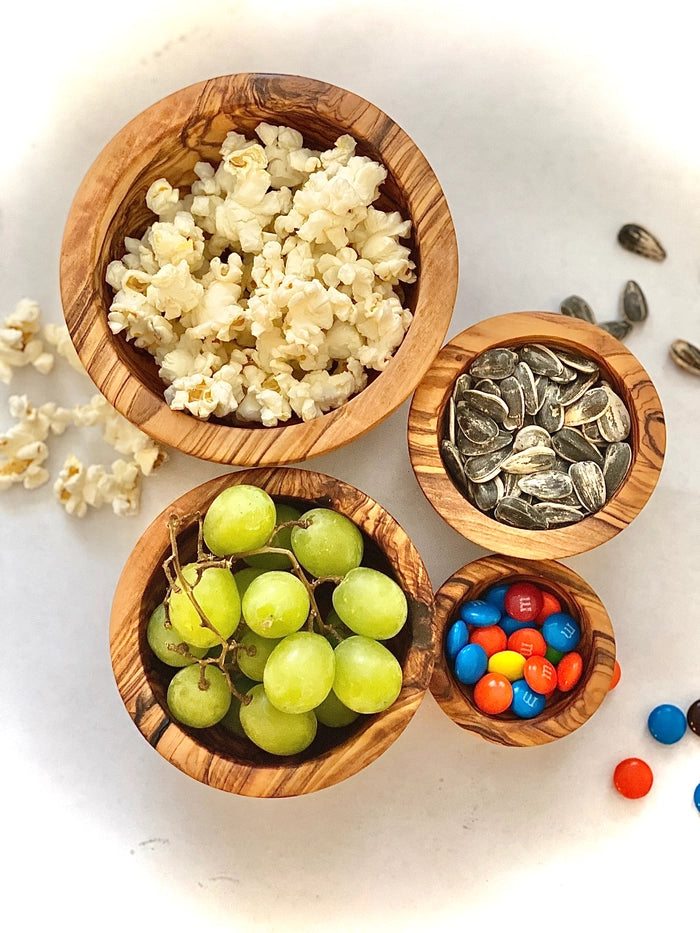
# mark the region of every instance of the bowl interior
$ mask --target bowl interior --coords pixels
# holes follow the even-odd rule
[[[212,480],[178,500],[149,526],[127,563],[115,595],[111,625],[111,649],[115,677],[126,706],[143,735],[164,757],[204,783],[252,796],[288,796],[330,785],[362,768],[384,751],[407,725],[428,686],[434,658],[433,593],[423,563],[402,529],[381,507],[356,490],[329,477],[300,470],[250,470]],[[361,717],[347,727],[334,729],[320,725],[314,742],[300,754],[282,757],[271,755],[221,726],[203,730],[191,729],[171,720],[166,701],[167,686],[175,671],[155,658],[146,641],[146,627],[150,615],[166,594],[167,579],[161,565],[171,552],[165,523],[172,513],[183,517],[197,510],[204,512],[215,496],[234,482],[250,482],[267,489],[275,500],[303,510],[318,506],[341,510],[362,529],[365,546],[364,564],[389,574],[406,592],[409,605],[408,620],[399,634],[386,643],[398,659],[403,670],[403,686],[396,704],[383,713]],[[178,545],[183,561],[196,553],[196,520],[178,535]],[[330,588],[318,588],[320,608],[329,606]],[[141,576],[135,584],[133,577],[139,567]]]

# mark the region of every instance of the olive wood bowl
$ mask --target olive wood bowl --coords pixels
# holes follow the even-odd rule
[[[60,264],[61,297],[67,326],[82,363],[101,392],[130,421],[157,440],[192,455],[217,462],[247,466],[287,464],[328,453],[363,435],[396,410],[411,394],[443,342],[453,311],[458,279],[458,257],[454,227],[442,189],[424,155],[406,133],[376,106],[348,91],[323,82],[292,75],[238,74],[217,77],[179,90],[140,113],[109,142],[86,173],[72,204],[64,231]],[[411,250],[418,280],[404,289],[404,304],[414,316],[403,342],[384,371],[371,378],[366,388],[342,407],[309,422],[290,422],[276,427],[238,426],[214,419],[203,421],[188,413],[169,409],[153,357],[110,331],[106,317],[113,297],[104,275],[110,261],[123,257],[125,236],[140,237],[155,218],[146,207],[145,195],[152,182],[163,176],[175,187],[188,186],[196,179],[193,168],[198,161],[220,162],[219,147],[232,128],[250,136],[261,121],[290,126],[301,132],[309,148],[331,148],[340,134],[351,134],[357,142],[357,153],[382,162],[389,171],[377,207],[397,211],[412,222]]]
[[[116,588],[110,620],[110,650],[115,679],[124,704],[142,735],[163,757],[185,773],[207,785],[238,794],[255,797],[284,797],[304,794],[333,785],[363,769],[385,751],[407,726],[427,690],[434,660],[433,591],[425,566],[407,534],[384,508],[362,492],[330,476],[294,468],[265,468],[239,471],[210,480],[177,499],[148,526],[128,558]],[[342,512],[361,529],[365,543],[364,564],[390,574],[407,594],[408,620],[399,634],[386,643],[403,666],[403,686],[396,702],[382,713],[361,716],[349,726],[335,730],[320,725],[314,742],[302,753],[284,757],[272,756],[220,725],[204,730],[187,728],[171,718],[166,701],[167,684],[175,670],[162,664],[152,653],[145,638],[149,617],[166,593],[167,581],[161,564],[171,552],[167,522],[170,515],[185,516],[199,510],[204,513],[214,498],[224,489],[244,482],[264,488],[274,499],[301,508],[325,507]],[[177,538],[183,560],[193,557],[196,543],[196,523]]]
[[[413,469],[422,491],[437,513],[463,536],[487,549],[503,554],[528,558],[555,558],[573,555],[590,550],[618,534],[636,517],[648,500],[658,480],[664,459],[666,436],[664,417],[660,400],[652,381],[639,362],[618,340],[599,328],[586,322],[547,312],[516,312],[484,320],[463,331],[443,347],[414,393],[408,420],[408,446]],[[527,530],[509,526],[480,511],[465,498],[452,481],[441,459],[440,446],[443,435],[446,409],[456,377],[468,370],[473,359],[488,349],[499,346],[516,347],[528,343],[539,343],[579,353],[597,362],[601,372],[626,405],[631,419],[630,443],[632,450],[632,460],[626,478],[602,509],[575,524],[555,529]]]
[[[596,594],[582,578],[563,564],[553,561],[522,560],[493,555],[472,562],[461,568],[440,587],[435,598],[436,659],[429,689],[444,712],[462,728],[492,742],[509,746],[528,746],[544,744],[569,734],[585,723],[596,711],[607,695],[612,677],[616,655],[613,629],[605,608]],[[580,623],[582,635],[577,651],[581,654],[584,664],[582,676],[575,688],[566,694],[556,690],[541,714],[528,720],[519,718],[510,712],[489,716],[478,709],[471,698],[469,687],[460,685],[450,667],[443,648],[449,626],[457,619],[459,606],[466,600],[477,599],[493,585],[528,581],[547,589],[560,600],[563,609]]]

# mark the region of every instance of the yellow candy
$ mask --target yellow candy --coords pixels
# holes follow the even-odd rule
[[[501,674],[511,682],[521,679],[523,675],[525,660],[524,656],[517,652],[512,650],[505,650],[495,653],[491,656],[488,662],[488,671]]]

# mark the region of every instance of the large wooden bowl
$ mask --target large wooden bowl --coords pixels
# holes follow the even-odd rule
[[[544,744],[569,734],[581,726],[594,714],[608,693],[615,663],[615,642],[612,626],[604,606],[589,585],[571,569],[555,561],[528,561],[493,555],[473,562],[461,568],[442,585],[436,594],[435,611],[437,653],[430,689],[444,712],[462,728],[494,743],[511,746],[528,746]],[[459,684],[451,670],[444,651],[445,636],[463,601],[480,598],[492,585],[527,581],[541,585],[559,598],[563,609],[580,622],[582,635],[578,650],[584,661],[583,674],[577,686],[569,693],[555,692],[541,715],[528,720],[521,719],[509,712],[494,716],[482,713],[473,702],[470,688]]]
[[[407,534],[382,506],[357,489],[330,476],[292,468],[267,468],[240,471],[205,482],[175,501],[152,522],[137,543],[122,572],[113,601],[110,626],[110,648],[115,680],[127,710],[145,739],[168,761],[198,781],[223,790],[252,797],[284,797],[308,793],[334,784],[360,771],[385,751],[409,723],[428,687],[434,659],[433,592],[425,566]],[[166,522],[172,514],[183,517],[197,510],[204,512],[219,493],[236,482],[260,485],[275,499],[304,509],[319,506],[340,510],[360,528],[366,541],[363,563],[391,574],[408,596],[409,616],[401,632],[386,644],[401,662],[404,683],[397,701],[383,713],[361,717],[348,727],[334,730],[321,726],[312,745],[299,755],[274,757],[220,726],[204,730],[189,729],[171,719],[166,701],[167,684],[174,671],[159,662],[148,647],[145,634],[149,617],[166,593],[166,578],[161,565],[171,550]],[[195,525],[177,539],[183,559],[195,552]]]
[[[352,93],[329,84],[297,76],[262,74],[238,74],[214,78],[173,93],[138,115],[111,140],[88,171],[74,199],[65,227],[60,268],[62,302],[67,325],[81,360],[100,391],[126,418],[157,440],[201,458],[229,464],[252,466],[297,462],[329,452],[363,435],[393,412],[411,394],[442,344],[452,315],[457,286],[458,264],[455,232],[444,194],[425,157],[405,132],[376,106]],[[194,163],[203,160],[218,164],[220,144],[232,128],[250,136],[261,121],[290,126],[301,132],[307,146],[327,149],[345,132],[355,137],[358,153],[382,162],[389,172],[378,207],[398,211],[412,222],[411,250],[417,266],[417,282],[405,290],[405,303],[415,316],[406,337],[388,367],[348,404],[315,420],[269,428],[200,421],[190,414],[169,409],[153,358],[109,330],[106,316],[113,296],[104,278],[108,263],[124,254],[124,236],[141,236],[154,217],[144,204],[150,183],[164,176],[175,186],[192,184]]]
[[[666,436],[664,417],[660,400],[651,379],[640,363],[623,344],[601,329],[586,322],[547,312],[517,312],[484,320],[465,330],[444,346],[414,393],[408,421],[408,447],[413,470],[425,496],[435,509],[453,528],[472,541],[497,553],[528,558],[557,558],[581,553],[602,544],[624,529],[639,513],[648,500],[658,480],[664,459]],[[442,462],[440,445],[444,432],[445,412],[456,377],[468,369],[473,359],[488,349],[499,346],[515,347],[533,342],[578,352],[596,361],[601,371],[625,403],[631,418],[632,462],[626,478],[601,510],[570,526],[544,530],[524,530],[506,525],[480,511],[467,500],[453,483]]]

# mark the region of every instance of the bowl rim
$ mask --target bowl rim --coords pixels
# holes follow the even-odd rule
[[[360,771],[387,750],[411,720],[429,686],[435,655],[434,599],[432,585],[422,559],[404,529],[379,503],[353,486],[328,475],[301,469],[284,467],[242,470],[210,479],[180,496],[160,513],[144,531],[124,564],[113,598],[109,627],[110,651],[113,673],[122,701],[141,734],[163,758],[200,782],[226,791],[252,797],[284,797],[300,795],[328,787]],[[204,748],[189,731],[176,722],[160,703],[151,686],[142,658],[143,630],[148,621],[144,580],[148,581],[159,564],[157,558],[169,549],[167,519],[173,514],[183,517],[206,507],[219,492],[233,484],[252,483],[281,498],[303,498],[316,505],[332,508],[344,501],[342,511],[384,550],[376,538],[397,548],[390,554],[384,552],[408,597],[411,638],[403,663],[403,685],[398,698],[388,710],[368,717],[361,728],[318,756],[305,760],[299,756],[281,757],[268,765],[246,762]]]
[[[378,107],[355,93],[325,82],[296,75],[242,73],[213,77],[178,90],[147,107],[117,132],[92,163],[77,190],[65,224],[60,260],[60,288],[65,321],[81,361],[98,388],[120,413],[154,439],[202,459],[242,466],[287,464],[328,453],[365,434],[392,413],[410,396],[445,337],[454,309],[458,279],[457,238],[445,195],[427,159],[406,132]],[[291,100],[296,111],[328,125],[353,117],[337,131],[354,134],[360,147],[375,148],[408,207],[419,270],[413,321],[389,365],[345,405],[314,420],[269,428],[228,426],[198,419],[188,413],[171,410],[160,393],[142,383],[116,351],[100,292],[100,250],[111,223],[137,177],[145,184],[129,154],[137,147],[148,152],[171,135],[163,125],[185,126],[193,110],[211,117],[227,117],[226,106],[246,109],[262,121],[266,103],[284,94]],[[100,203],[110,207],[95,213],[95,190],[99,185]]]
[[[484,319],[453,337],[440,351],[414,393],[408,417],[408,444],[410,461],[418,483],[431,505],[448,524],[465,537],[489,550],[516,557],[549,559],[575,555],[594,548],[618,534],[639,514],[654,490],[663,464],[666,440],[665,422],[660,400],[652,380],[637,359],[621,342],[595,325],[550,312],[536,311],[519,311]],[[481,512],[466,499],[450,479],[441,458],[439,444],[444,412],[454,381],[480,353],[497,346],[513,346],[539,342],[580,352],[599,361],[603,370],[611,376],[616,392],[623,394],[632,421],[633,457],[629,471],[622,484],[601,510],[573,525],[548,530],[527,530],[508,526]]]
[[[614,631],[606,609],[597,594],[583,578],[566,565],[550,560],[528,560],[495,554],[470,562],[451,575],[435,593],[436,658],[429,690],[445,714],[463,729],[497,744],[522,747],[546,744],[570,734],[590,719],[608,694],[614,669],[616,650]],[[581,625],[591,632],[591,648],[580,684],[572,691],[570,699],[565,694],[555,705],[532,719],[504,719],[482,713],[462,690],[448,663],[444,649],[446,630],[459,604],[469,598],[477,599],[492,585],[522,580],[537,582],[561,597],[572,607]]]

